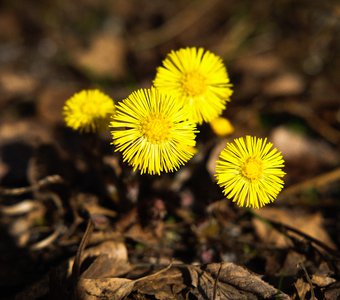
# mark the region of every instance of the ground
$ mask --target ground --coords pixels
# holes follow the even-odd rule
[[[340,7],[338,1],[263,1],[182,0],[50,1],[26,2],[5,0],[0,3],[0,224],[0,298],[8,299],[148,299],[338,299],[340,295],[339,273],[340,217],[339,203],[340,155],[340,88],[339,29]],[[188,46],[201,46],[220,56],[228,70],[234,93],[223,114],[233,125],[235,131],[226,137],[218,137],[208,124],[200,125],[197,140],[197,155],[177,172],[156,176],[140,175],[123,162],[120,153],[114,152],[109,129],[100,134],[80,133],[65,126],[61,110],[66,100],[82,89],[97,88],[109,95],[118,103],[136,89],[151,86],[158,67],[169,51]],[[267,138],[281,151],[285,161],[285,187],[273,203],[261,209],[242,208],[224,197],[214,178],[215,161],[226,143],[246,134]]]

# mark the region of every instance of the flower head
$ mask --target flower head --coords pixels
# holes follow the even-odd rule
[[[230,121],[227,119],[223,117],[218,117],[214,119],[209,123],[212,129],[217,136],[224,137],[233,133],[234,132],[234,128]]]
[[[195,124],[187,119],[185,112],[180,104],[173,99],[171,95],[164,94],[154,88],[149,89],[141,89],[132,93],[128,98],[120,102],[116,108],[116,113],[113,117],[110,126],[112,130],[113,143],[118,151],[123,152],[123,160],[133,166],[134,170],[139,169],[141,173],[158,174],[162,172],[170,172],[177,169],[191,158],[195,152],[195,137],[196,129]]]
[[[65,122],[67,126],[73,128],[71,129],[87,132],[94,132],[100,129],[105,128],[109,123],[110,116],[115,113],[115,106],[114,102],[110,97],[103,93],[98,90],[84,90],[77,93],[67,100],[63,108],[63,113]]]
[[[201,48],[184,48],[177,51],[172,51],[163,62],[163,66],[158,68],[154,82],[154,86],[164,92],[174,95],[187,110],[190,117],[195,123],[199,123],[208,122],[220,115],[226,106],[226,102],[230,101],[230,97],[232,93],[231,86],[227,72],[221,58],[212,53]]]
[[[272,143],[257,137],[246,136],[246,138],[241,138],[235,139],[233,143],[229,143],[221,153],[217,162],[216,169],[216,174],[217,182],[224,190],[224,194],[235,202],[240,206],[259,208],[275,200],[276,197],[282,188],[284,183],[281,178],[286,174],[282,170],[284,163],[282,155],[276,148],[272,148]]]

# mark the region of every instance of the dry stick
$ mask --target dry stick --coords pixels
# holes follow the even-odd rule
[[[211,299],[215,300],[216,299],[217,291],[217,287],[218,281],[222,267],[222,263],[220,263],[220,266],[215,280],[213,288],[213,298]]]
[[[331,254],[339,258],[340,258],[340,253],[337,251],[331,248],[319,240],[318,240],[311,236],[295,228],[288,225],[271,220],[258,215],[252,211],[251,210],[251,214],[252,214],[257,218],[263,221],[272,226],[280,232],[285,231],[290,231],[306,239],[322,248]]]
[[[256,28],[254,25],[254,21],[251,17],[247,16],[234,22],[228,26],[228,30],[225,34],[220,37],[219,41],[212,43],[216,46],[212,46],[211,50],[215,52],[219,53],[219,55],[225,58],[228,58],[229,61],[233,59],[237,54],[238,56],[242,46],[249,37],[249,36],[255,32]]]
[[[291,195],[296,194],[301,191],[309,188],[314,187],[316,188],[324,186],[339,179],[340,179],[340,168],[331,171],[300,183],[290,186],[284,189],[281,193],[279,197],[285,197]]]
[[[38,194],[41,200],[51,199],[55,205],[57,209],[58,214],[61,220],[64,213],[64,211],[61,199],[56,193],[49,192],[47,193],[39,193],[39,189],[46,185],[50,184],[54,184],[63,183],[63,180],[61,176],[57,174],[53,175],[50,175],[36,182],[29,186],[17,188],[7,189],[9,188],[0,188],[0,195],[5,196],[18,196],[23,194],[32,192],[36,193],[36,197]],[[56,240],[63,230],[63,223],[62,221],[57,224],[56,228],[51,235],[40,241],[30,246],[30,250],[40,250],[46,247]]]
[[[45,192],[43,193],[39,191],[39,188],[36,188],[36,183],[33,187],[37,199],[43,201],[52,201],[55,206],[57,210],[57,215],[58,219],[55,223],[55,228],[53,231],[53,233],[44,239],[30,246],[31,251],[32,250],[40,250],[48,246],[52,243],[61,235],[64,230],[65,226],[64,225],[64,214],[65,214],[61,198],[60,199],[59,195],[53,192]]]
[[[306,278],[310,286],[311,290],[311,299],[316,299],[315,297],[313,285],[310,277],[303,263],[302,263],[297,264],[301,267],[304,272],[306,276]]]
[[[169,270],[173,267],[173,262],[171,261],[169,265],[168,265],[163,269],[160,270],[155,273],[152,274],[147,277],[149,278],[156,277],[161,274]],[[134,281],[135,283],[138,282],[145,280],[145,279],[146,278],[143,277],[139,278]],[[154,264],[150,265],[153,266],[153,265]],[[152,280],[153,279],[149,280],[152,281]]]
[[[48,236],[42,240],[39,241],[29,247],[31,249],[29,250],[37,251],[35,250],[40,250],[47,247],[51,244],[61,235],[64,230],[63,225],[61,222],[54,231]]]
[[[88,242],[94,227],[92,220],[89,218],[86,229],[79,246],[77,250],[72,269],[72,282],[74,290],[75,292],[75,288],[80,274],[81,260],[81,256]]]
[[[63,180],[60,175],[50,175],[38,181],[37,183],[30,186],[23,187],[10,189],[0,187],[0,195],[7,196],[15,196],[20,195],[31,192],[40,188],[44,186],[44,185],[51,184],[61,183],[64,181]]]
[[[340,141],[340,132],[332,127],[326,122],[322,119],[311,109],[302,104],[298,103],[300,101],[290,101],[288,106],[286,102],[284,106],[280,103],[274,106],[273,111],[286,112],[293,114],[302,118],[308,123],[311,128],[312,128],[327,140],[334,144],[338,144]]]

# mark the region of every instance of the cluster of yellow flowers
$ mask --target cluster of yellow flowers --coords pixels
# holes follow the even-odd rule
[[[110,97],[97,90],[81,91],[66,101],[64,108],[64,118],[67,126],[79,131],[92,132],[110,126],[115,150],[121,152],[125,161],[141,174],[147,173],[152,175],[175,171],[191,159],[195,153],[197,126],[208,121],[216,134],[222,136],[233,131],[233,127],[228,120],[220,117],[233,92],[227,71],[221,58],[214,54],[201,48],[192,47],[180,49],[169,54],[158,69],[151,88],[137,90],[116,105]],[[258,208],[274,200],[284,185],[281,178],[285,174],[282,170],[284,163],[281,153],[268,142],[259,138],[248,136],[244,138],[239,138],[228,144],[221,153],[217,163],[215,176],[219,185],[224,189],[224,194],[240,206],[253,207]]]

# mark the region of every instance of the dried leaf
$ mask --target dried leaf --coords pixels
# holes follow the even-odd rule
[[[305,83],[302,77],[296,74],[288,73],[284,73],[279,76],[270,80],[263,90],[264,94],[274,97],[277,96],[281,96],[294,95],[302,93],[305,87]]]
[[[187,265],[189,266],[174,267],[154,275],[147,276],[137,281],[135,285],[139,292],[154,296],[158,299],[179,299],[179,293],[188,292],[200,299],[213,299],[215,294],[216,299],[257,299],[257,297],[268,299],[280,294],[280,292],[262,280],[256,275],[244,268],[231,263],[225,263],[219,264],[215,263],[201,266]],[[281,294],[282,298],[288,299],[287,295]]]
[[[308,214],[298,210],[288,210],[273,208],[262,208],[261,210],[257,210],[256,214],[267,219],[282,223],[283,224],[288,225],[296,229],[317,239],[330,247],[335,249],[335,246],[323,226],[323,219],[321,213]],[[290,244],[289,238],[280,233],[267,224],[260,220],[254,218],[253,223],[256,231],[261,240],[266,243],[276,245],[274,246],[284,248],[289,246]]]
[[[135,286],[134,290],[138,291],[140,293],[148,295],[153,295],[157,299],[161,300],[172,299],[178,299],[177,294],[181,291],[186,287],[183,282],[182,274],[179,269],[166,268],[154,274],[139,279],[135,282]]]
[[[125,234],[125,236],[134,240],[142,243],[146,245],[157,245],[159,242],[156,238],[152,231],[148,230],[147,228],[143,228],[141,225],[136,223],[131,227],[128,230]]]
[[[130,270],[131,268],[128,262],[128,258],[127,251],[125,244],[121,242],[108,241],[103,243],[96,247],[94,247],[89,251],[85,251],[84,257],[98,256],[81,276],[82,278],[86,278],[90,279],[99,278],[120,276]]]
[[[299,264],[300,264],[306,261],[306,257],[305,256],[294,251],[289,251],[287,255],[284,263],[283,266],[280,271],[280,274],[286,276],[295,276],[298,272],[300,268],[299,269]]]
[[[6,92],[10,94],[17,95],[26,95],[32,93],[36,89],[38,84],[36,79],[35,79],[31,76],[29,74],[12,72],[13,71],[4,71],[0,73],[0,87]]]
[[[314,274],[311,279],[312,283],[320,287],[324,287],[329,285],[337,281],[336,280],[336,279],[323,275],[321,275]]]
[[[18,16],[14,12],[10,10],[5,10],[4,7],[0,13],[0,28],[2,29],[0,32],[0,40],[11,40],[19,38],[21,33],[21,30]]]
[[[238,289],[229,284],[222,281],[219,275],[217,279],[213,277],[208,273],[199,268],[191,267],[189,270],[191,276],[192,284],[195,288],[192,292],[198,299],[213,299],[215,294],[215,299],[250,299],[252,296],[244,294],[242,292],[238,291]]]
[[[306,283],[303,279],[299,278],[294,284],[298,294],[299,298],[299,299],[304,300],[306,296],[306,295],[310,290],[311,289],[310,284]]]
[[[238,288],[240,290],[252,293],[261,297],[266,298],[270,298],[276,295],[280,294],[278,290],[262,280],[259,276],[251,272],[245,268],[231,263],[223,263],[221,270],[220,268],[221,264],[214,263],[216,264],[208,264],[207,270],[216,278],[219,272],[218,281],[221,282],[226,283]],[[285,295],[282,294],[283,299]]]
[[[40,118],[45,122],[52,124],[63,123],[63,117],[62,110],[66,100],[71,97],[74,93],[78,91],[78,89],[76,86],[69,84],[62,84],[53,82],[55,83],[45,86],[38,96],[37,108],[37,112]]]
[[[194,296],[198,299],[237,299],[270,299],[277,296],[281,299],[289,299],[289,297],[262,280],[259,276],[252,273],[245,268],[236,265],[232,263],[216,263],[201,266],[189,265],[182,265],[170,266],[153,274],[138,279],[134,281],[120,278],[94,279],[87,279],[83,278],[79,281],[78,292],[80,299],[92,300],[97,299],[121,299],[127,296],[132,292],[142,295],[151,296],[159,300],[174,299],[187,299]]]
[[[324,141],[312,139],[301,135],[283,126],[280,126],[273,130],[271,135],[271,139],[277,148],[278,147],[287,161],[290,161],[290,164],[298,165],[304,168],[304,170],[309,169],[316,169],[322,165],[333,165],[339,163],[339,157],[337,152],[328,144]],[[304,163],[308,161],[307,165]],[[324,155],[320,155],[321,152]]]
[[[212,150],[206,165],[208,171],[212,178],[214,177],[216,166],[216,162],[222,150],[225,148],[228,141],[228,139],[224,139],[215,145],[215,146]]]
[[[135,283],[131,280],[123,278],[113,278],[93,279],[81,278],[78,283],[77,292],[78,299],[87,300],[118,300],[122,299],[130,294]]]
[[[324,293],[325,300],[329,300],[338,299],[340,298],[340,283],[339,281],[327,287]]]
[[[275,54],[269,53],[271,54],[252,55],[241,57],[236,63],[236,68],[245,73],[245,74],[249,74],[254,75],[258,77],[262,77],[271,76],[279,71],[283,68],[283,64],[280,57],[273,55]]]
[[[47,143],[52,141],[52,135],[49,128],[42,123],[31,120],[19,120],[21,121],[8,122],[1,124],[0,129],[0,144],[1,146],[7,143],[20,140],[20,141],[25,142],[29,145],[35,146],[39,143]]]
[[[103,32],[105,33],[95,35],[95,36],[91,42],[89,49],[83,49],[77,50],[74,54],[75,63],[81,68],[86,69],[94,73],[95,75],[105,77],[111,77],[116,79],[124,76],[126,71],[125,45],[124,41],[121,37],[116,34],[112,34]]]

